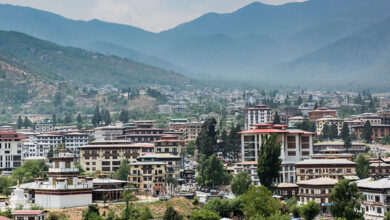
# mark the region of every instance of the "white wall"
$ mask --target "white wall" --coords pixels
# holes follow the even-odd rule
[[[44,208],[58,209],[59,208],[71,207],[86,206],[90,204],[92,204],[92,191],[91,194],[85,194],[63,195],[50,195],[36,194],[35,197],[35,204]]]

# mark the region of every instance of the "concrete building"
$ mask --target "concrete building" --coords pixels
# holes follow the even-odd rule
[[[237,163],[233,164],[233,174],[236,175],[241,172],[246,172],[251,179],[252,181],[252,185],[259,186],[261,185],[257,174],[257,162],[255,161],[244,161]]]
[[[319,107],[318,109],[311,111],[308,113],[309,117],[310,120],[314,121],[326,117],[324,116],[329,116],[335,118],[337,117],[337,114],[335,110],[330,110],[325,107]]]
[[[125,134],[121,136],[116,139],[132,141],[134,143],[151,143],[158,140],[164,135],[165,129],[159,128],[152,128],[153,124],[146,123],[144,124],[137,124],[135,128],[125,128],[124,133]]]
[[[149,154],[144,154],[137,158],[137,161],[148,162],[152,161],[163,162],[166,164],[166,174],[167,178],[169,176],[174,178],[179,181],[181,178],[183,170],[184,170],[182,166],[182,159],[180,156],[176,156],[169,153],[157,153],[159,154],[153,153],[151,154],[147,153]]]
[[[34,129],[36,130],[34,131],[41,133],[50,132],[55,130],[55,126],[52,123],[48,122],[41,122],[37,124],[36,124]]]
[[[267,137],[274,133],[276,133],[278,137],[278,142],[281,143],[281,150],[282,168],[279,182],[287,182],[292,183],[296,182],[295,169],[295,163],[296,163],[304,159],[310,159],[310,155],[313,154],[313,138],[316,133],[295,129],[287,129],[287,125],[260,124],[262,125],[257,125],[255,129],[240,132],[241,138],[241,151],[242,161],[257,161],[259,152],[261,147],[262,139]]]
[[[46,218],[46,212],[43,210],[14,210],[16,211],[12,211],[12,215],[14,216],[14,220],[45,220]],[[1,217],[0,220],[3,220]]]
[[[88,144],[88,140],[89,138],[87,134],[78,132],[72,132],[70,133],[66,133],[63,135],[64,139],[64,144],[66,149],[71,150],[75,155],[79,155],[79,147],[83,146],[87,144]]]
[[[378,110],[378,115],[381,119],[381,123],[383,124],[390,125],[390,110],[380,110],[379,112]]]
[[[300,123],[302,123],[305,119],[305,117],[299,116],[294,116],[296,117],[292,117],[288,118],[288,126],[291,127],[295,126],[295,124]]]
[[[201,130],[203,123],[199,122],[188,122],[184,128],[184,139],[187,140],[196,140]]]
[[[343,119],[335,118],[330,116],[326,116],[320,119],[316,120],[316,131],[318,135],[322,135],[323,133],[323,129],[325,124],[327,124],[329,126],[336,124],[338,132],[338,135],[340,135],[342,129],[343,123]]]
[[[255,107],[245,108],[244,113],[245,111],[245,130],[254,129],[256,124],[261,124],[271,122],[272,118],[272,109],[267,107],[266,105],[256,105]]]
[[[163,105],[158,105],[158,108],[157,113],[160,114],[172,114],[172,106],[168,104],[161,104]]]
[[[276,192],[276,196],[277,194],[280,198],[280,200],[287,202],[287,200],[293,197],[298,197],[299,188],[297,184],[291,183],[280,183],[277,185]]]
[[[362,207],[364,211],[364,219],[375,220],[382,219],[386,216],[386,212],[390,209],[390,182],[389,178],[385,178],[377,180],[374,180],[370,178],[360,180],[356,182],[359,189],[362,193],[364,197]]]
[[[367,121],[369,121],[371,125],[372,124],[382,124],[381,120],[381,116],[378,115],[380,114],[372,113],[362,113],[364,114],[356,115],[351,116],[351,120],[353,121],[357,120],[362,122],[360,123],[363,124]]]
[[[21,166],[23,153],[22,154],[22,149],[23,141],[26,137],[24,135],[20,135],[16,132],[12,131],[0,131],[0,171],[4,174],[11,174],[14,169]]]
[[[347,149],[344,148],[344,143],[341,141],[326,141],[324,142],[318,142],[314,144],[313,145],[313,153],[316,154],[333,154],[348,153],[346,152],[351,153],[355,155],[358,155],[365,152],[365,144],[364,143],[352,142],[352,147],[351,147]]]
[[[122,127],[112,126],[106,126],[104,127],[99,127],[94,129],[94,134],[95,140],[114,140],[118,137],[123,135],[123,129]]]
[[[116,171],[120,164],[123,159],[127,159],[131,162],[135,162],[137,157],[141,155],[142,150],[142,146],[138,145],[132,145],[130,141],[122,140],[112,140],[110,141],[94,141],[86,145],[80,147],[80,164],[85,168],[86,172],[91,173],[95,172],[98,170],[102,171],[105,174],[110,174]]]
[[[61,149],[59,156],[52,159],[51,167],[47,173],[48,175],[48,182],[44,182],[43,178],[36,178],[34,187],[35,195],[35,204],[44,208],[56,209],[69,207],[86,206],[92,203],[92,194],[93,184],[92,177],[89,177],[78,179],[79,169],[74,166],[74,158],[73,154],[67,153],[65,149]]]
[[[338,181],[337,179],[327,178],[316,178],[318,179],[313,179],[302,181],[297,182],[297,184],[299,188],[299,194],[298,192],[299,200],[299,204],[306,204],[310,201],[313,200],[320,204],[321,208],[322,206],[322,211],[326,211],[328,206],[333,202],[329,199],[329,195],[334,186]]]
[[[354,179],[357,179],[356,174],[356,165],[354,162],[344,159],[311,159],[305,160],[299,162],[295,164],[296,169],[297,181],[309,180],[323,177],[335,179],[339,179],[347,177],[347,176]]]
[[[59,145],[59,144],[63,142],[62,135],[56,132],[57,133],[52,132],[54,133],[45,133],[38,135],[36,135],[37,153],[37,156],[46,156],[50,149],[56,149]]]
[[[158,161],[138,161],[130,163],[129,183],[140,192],[152,193],[154,196],[165,195],[166,189],[165,190],[166,180],[166,163]]]
[[[371,124],[372,130],[372,136],[374,137],[374,141],[377,142],[384,138],[386,136],[390,136],[390,125],[380,124]],[[362,136],[364,128],[364,125],[356,125],[358,126],[353,126],[352,128],[354,131],[358,139],[362,139],[363,138]]]

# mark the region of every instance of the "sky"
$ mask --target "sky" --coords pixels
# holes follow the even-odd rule
[[[158,32],[172,28],[180,24],[194,19],[204,14],[209,12],[226,13],[234,11],[257,0],[0,0],[0,3],[5,3],[22,6],[26,6],[55,13],[71,19],[84,20],[98,19],[104,21],[130,25],[142,28],[149,31]],[[258,0],[259,2],[276,5],[292,2],[299,2],[304,0]]]

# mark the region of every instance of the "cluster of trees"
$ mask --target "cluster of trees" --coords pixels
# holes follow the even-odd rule
[[[329,123],[331,124],[325,123],[322,130],[322,136],[324,139],[328,139],[333,140],[337,138],[338,138],[338,129],[336,124],[334,123]]]
[[[24,120],[24,122],[21,116],[19,115],[17,122],[17,128],[20,129],[24,127],[25,128],[29,128],[33,127],[33,124],[28,117],[25,117]]]
[[[161,93],[161,92],[156,89],[148,88],[147,90],[147,94],[151,97],[155,98],[159,103],[166,103],[168,100],[166,96]]]
[[[306,119],[302,122],[295,123],[295,126],[299,129],[306,131],[315,132],[316,127],[315,126],[315,122],[311,121],[307,119]]]
[[[95,126],[97,126],[102,124],[106,125],[106,126],[111,124],[111,117],[109,111],[102,108],[101,110],[98,105],[95,108],[91,123]]]
[[[232,126],[230,129],[229,133],[225,131],[227,130],[222,130],[220,137],[221,141],[219,144],[219,148],[224,155],[225,156],[229,155],[231,159],[237,160],[239,151],[240,151],[240,144],[241,136],[237,133],[241,131],[241,127],[238,123],[236,126]]]
[[[119,120],[124,123],[130,122],[129,121],[129,111],[124,109],[122,109],[119,116]]]

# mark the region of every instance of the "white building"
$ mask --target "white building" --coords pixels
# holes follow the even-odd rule
[[[299,116],[296,116],[288,118],[288,126],[291,127],[295,126],[295,124],[300,123],[302,123],[305,119],[305,117]]]
[[[104,127],[99,127],[94,129],[94,134],[95,140],[100,140],[98,141],[105,140],[116,140],[116,138],[123,135],[123,127],[111,126],[106,126]]]
[[[22,142],[25,138],[25,136],[19,134],[13,131],[1,131],[0,134],[0,169],[3,174],[8,174],[12,173],[13,169],[21,166],[22,158],[23,157],[22,148],[23,143]]]
[[[52,123],[48,122],[41,122],[35,125],[35,131],[41,133],[47,132],[54,131],[55,126]]]
[[[245,110],[245,128],[246,130],[251,129],[253,129],[255,124],[261,124],[269,122],[271,122],[272,118],[272,109],[267,107],[266,105],[256,105],[255,107],[247,108]]]
[[[73,132],[71,133],[67,133],[62,136],[64,136],[64,140],[65,148],[72,151],[74,154],[78,155],[79,153],[79,147],[88,144],[88,135],[84,133],[77,132]]]
[[[168,104],[161,104],[163,105],[158,105],[158,114],[172,114],[172,106]]]
[[[362,208],[365,212],[364,215],[364,219],[377,220],[382,220],[386,215],[387,210],[390,208],[390,178],[385,178],[378,180],[373,180],[370,178],[366,178],[368,179],[363,179],[356,182],[359,189],[362,193],[364,197]]]
[[[60,152],[58,157],[54,157],[52,163],[51,167],[48,172],[48,182],[44,182],[43,178],[37,178],[33,188],[35,192],[35,204],[43,208],[56,209],[69,207],[86,206],[92,203],[93,178],[89,177],[78,179],[79,169],[74,166],[74,157],[71,153],[66,153],[66,149],[62,149]]]
[[[256,186],[260,186],[260,182],[257,173],[257,162],[255,161],[245,161],[241,162],[233,164],[233,174],[236,175],[241,172],[246,172],[251,179],[252,180],[252,184]]]
[[[57,148],[60,143],[62,143],[62,135],[54,133],[44,133],[46,134],[41,134],[36,136],[36,140],[37,148],[36,156],[46,156],[50,149],[54,149]]]
[[[242,161],[257,161],[263,138],[266,138],[276,132],[278,142],[281,143],[281,150],[282,168],[279,182],[296,183],[295,163],[305,159],[310,159],[310,155],[313,154],[313,138],[316,133],[295,129],[287,129],[287,125],[260,124],[262,125],[256,125],[254,129],[240,132],[241,136],[241,153]]]

